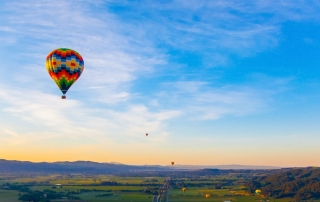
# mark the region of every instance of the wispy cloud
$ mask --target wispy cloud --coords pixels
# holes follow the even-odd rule
[[[159,138],[165,138],[167,133],[164,122],[181,114],[179,111],[169,110],[162,110],[158,112],[149,111],[144,105],[133,105],[128,109],[121,111],[100,108],[96,109],[89,105],[78,101],[69,99],[62,103],[59,97],[49,94],[42,93],[38,91],[29,90],[15,89],[2,87],[0,91],[0,98],[3,106],[2,115],[11,116],[15,117],[16,124],[21,122],[21,126],[34,128],[29,132],[24,132],[18,136],[20,130],[16,132],[11,132],[15,129],[1,131],[5,134],[10,134],[11,138],[5,138],[16,144],[21,144],[39,140],[38,135],[47,139],[63,139],[66,137],[80,140],[89,139],[101,140],[102,142],[112,139],[117,142],[117,135],[121,135],[122,138],[127,136],[132,137],[142,136],[145,132],[151,132]],[[2,125],[5,129],[9,126]],[[18,141],[14,140],[21,139]]]
[[[164,85],[171,85],[171,91],[163,92],[157,95],[159,100],[166,100],[167,105],[175,108],[179,108],[189,117],[193,119],[208,120],[214,120],[226,116],[241,116],[258,113],[267,110],[269,105],[271,104],[269,98],[278,92],[266,89],[256,88],[245,86],[225,86],[217,88],[211,87],[208,83],[200,82],[180,82],[176,83],[165,83]]]
[[[282,22],[291,21],[316,20],[320,17],[318,13],[319,7],[319,3],[315,1],[297,1],[293,2],[289,0],[275,1],[258,0],[258,1],[227,1],[222,0],[214,1],[192,1],[175,0],[163,2],[140,2],[132,4],[128,1],[112,1],[108,3],[114,9],[114,13],[120,13],[120,17],[128,22],[135,23],[137,27],[142,30],[147,30],[146,37],[150,39],[156,37],[153,41],[162,47],[166,45],[178,50],[188,51],[198,53],[206,63],[202,65],[211,67],[227,65],[226,59],[220,60],[223,58],[230,58],[230,54],[242,57],[251,55],[265,50],[277,46],[281,37]],[[212,63],[208,63],[211,59]]]
[[[231,53],[243,56],[264,50],[265,49],[277,45],[279,30],[278,24],[265,18],[258,18],[253,14],[249,15],[245,13],[255,12],[258,13],[259,5],[245,4],[239,1],[233,2],[217,1],[213,2],[199,1],[195,2],[187,1],[172,1],[169,3],[157,3],[153,2],[135,4],[135,9],[127,11],[122,15],[130,22],[136,23],[142,29],[148,30],[146,35],[150,38],[156,35],[159,40],[155,43],[164,43],[180,50],[201,52],[204,57],[211,57],[218,53],[226,55]],[[124,3],[113,3],[120,6]],[[147,19],[143,16],[153,16]]]

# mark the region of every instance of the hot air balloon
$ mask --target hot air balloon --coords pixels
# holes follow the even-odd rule
[[[174,165],[174,162],[171,162],[171,165]]]
[[[148,136],[148,133],[146,133],[146,136]]]
[[[77,52],[73,50],[66,48],[58,48],[60,49],[56,49],[49,53],[46,59],[46,68],[49,74],[54,81],[62,92],[63,93],[62,98],[62,99],[66,99],[65,95],[69,89],[76,81],[81,75],[84,69],[84,62],[82,56]]]
[[[186,192],[186,188],[182,188],[182,191],[185,192]]]
[[[205,197],[208,198],[210,197],[210,194],[206,194]]]
[[[255,191],[256,195],[260,195],[261,194],[261,190],[258,189]]]

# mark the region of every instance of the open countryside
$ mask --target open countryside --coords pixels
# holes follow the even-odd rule
[[[73,174],[27,173],[16,174],[8,172],[3,172],[0,176],[0,202],[19,202],[24,201],[45,202],[72,201],[91,202],[114,201],[156,202],[207,201],[228,201],[249,202],[266,201],[273,202],[314,201],[320,201],[319,194],[310,192],[309,195],[303,193],[299,195],[302,189],[319,189],[320,168],[310,168],[301,169],[295,168],[264,170],[229,170],[207,169],[193,170],[165,168],[160,171],[151,170],[119,173],[114,175],[81,173]],[[280,186],[278,195],[268,193],[268,185],[272,185],[275,191]],[[298,180],[300,184],[304,181],[309,182],[318,180],[318,184],[292,185]],[[275,183],[279,183],[282,178],[282,183],[277,187]],[[257,194],[256,191],[261,189],[262,193]],[[292,191],[288,191],[290,186]],[[292,180],[288,180],[287,176]],[[307,188],[311,186],[314,188]]]
[[[0,0],[0,202],[223,202],[320,202],[320,0],[68,0]]]

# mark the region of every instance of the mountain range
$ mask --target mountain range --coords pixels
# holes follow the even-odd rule
[[[214,169],[251,169],[249,170],[262,169],[266,170],[269,169],[279,169],[278,167],[262,166],[229,165],[208,166],[178,165],[173,166],[147,165],[128,165],[117,163],[102,163],[87,161],[80,161],[70,162],[66,161],[62,162],[55,162],[51,163],[45,162],[34,163],[36,162],[22,161],[8,160],[0,159],[0,172],[4,173],[23,172],[33,172],[56,173],[76,173],[101,174],[99,173],[108,174],[113,174],[130,172],[153,171],[162,171],[185,170]]]

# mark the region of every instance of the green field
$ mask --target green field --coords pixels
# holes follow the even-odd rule
[[[12,180],[1,180],[0,183],[10,182],[15,183],[30,183],[34,182],[41,183],[48,183],[54,185],[54,184],[73,185],[97,185],[105,181],[115,181],[119,183],[123,183],[136,184],[144,183],[147,180],[154,179],[159,181],[156,183],[163,183],[165,179],[166,178],[156,177],[139,177],[141,178],[135,177],[129,177],[123,178],[125,177],[107,176],[101,175],[92,177],[84,176],[77,176],[73,177],[57,175],[52,175],[50,176],[39,176],[32,178],[19,178]]]
[[[0,202],[22,202],[18,200],[18,196],[19,192],[18,191],[4,190],[0,190]]]
[[[151,187],[157,189],[162,185],[166,178],[156,177],[123,177],[100,175],[93,176],[75,175],[49,175],[47,176],[21,177],[17,177],[13,179],[2,179],[1,184],[9,183],[13,185],[23,185],[28,187],[32,192],[37,191],[44,192],[49,190],[58,193],[62,193],[67,194],[68,192],[70,196],[80,197],[81,201],[91,202],[114,201],[128,201],[142,202],[146,201],[150,202],[155,195],[143,193],[144,190]],[[21,202],[18,198],[19,190],[10,190],[0,189],[0,202]],[[118,182],[126,186],[103,186],[101,182]],[[160,184],[156,188],[152,183]],[[61,199],[59,200],[51,200],[54,201],[62,201],[68,199]],[[61,184],[63,186],[58,186],[57,184]],[[145,186],[138,186],[142,184]],[[26,194],[21,192],[20,194]]]
[[[19,194],[22,195],[29,193],[36,193],[37,191],[41,194],[47,193],[64,194],[59,200],[50,200],[54,202],[63,201],[100,202],[106,201],[129,202],[151,202],[154,196],[165,181],[165,177],[122,177],[102,175],[91,176],[79,175],[50,175],[46,176],[20,177],[14,178],[11,176],[4,178],[0,181],[2,186],[0,190],[0,202],[22,202],[18,200]],[[226,201],[249,202],[256,202],[265,199],[261,196],[252,196],[243,184],[243,179],[237,178],[231,175],[221,177],[213,177],[190,179],[186,178],[172,179],[174,185],[168,189],[168,197],[170,202],[193,202],[212,201],[221,202]],[[269,199],[269,202],[288,202],[294,200],[289,199]],[[218,189],[214,188],[214,184],[227,182],[228,180],[231,182],[225,186],[222,186]],[[11,186],[22,186],[30,191],[16,190]],[[116,185],[103,185],[103,182],[116,182]],[[186,187],[187,191],[183,192],[181,187]],[[205,194],[210,194],[210,198],[205,198]],[[154,192],[145,192],[149,190]],[[152,185],[154,182],[157,186]],[[10,186],[6,184],[8,182]],[[318,200],[312,200],[315,202]],[[61,184],[62,186],[56,185]]]
[[[33,186],[32,185],[31,190],[38,190],[42,191],[47,189],[52,190],[58,192],[73,191],[77,191],[83,189],[95,191],[97,190],[102,191],[110,190],[114,191],[125,190],[134,190],[139,191],[144,189],[147,187],[137,186],[82,186],[78,185],[80,186],[62,186],[62,188],[54,188],[51,186]]]

